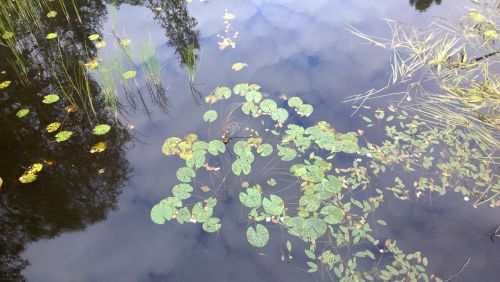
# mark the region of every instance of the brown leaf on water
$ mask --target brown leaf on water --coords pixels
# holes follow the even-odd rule
[[[0,176],[0,190],[2,188],[3,182],[3,180]]]

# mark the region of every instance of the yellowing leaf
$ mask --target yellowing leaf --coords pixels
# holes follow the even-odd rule
[[[89,36],[88,35],[88,39],[92,41],[94,41],[98,40],[100,36],[98,35],[100,34],[93,34]]]
[[[91,147],[90,152],[91,153],[99,153],[105,151],[107,147],[107,144],[104,142],[99,142],[97,143]]]
[[[16,113],[16,115],[18,118],[22,118],[27,115],[30,111],[29,109],[25,108],[20,110]]]
[[[232,65],[232,69],[235,71],[239,71],[248,66],[246,63],[236,63]]]
[[[223,19],[227,21],[235,19],[235,15],[226,11],[223,17]]]
[[[48,133],[51,133],[58,130],[60,128],[61,124],[62,123],[56,122],[54,122],[47,125],[46,129]]]
[[[11,81],[4,81],[0,83],[0,90],[8,87],[9,85],[10,87]]]
[[[50,11],[49,14],[48,12],[46,16],[49,18],[53,18],[56,17],[57,13],[56,11]]]
[[[103,40],[101,41],[96,42],[95,46],[97,47],[95,48],[102,48],[106,46],[106,41]]]
[[[87,68],[90,69],[94,69],[98,67],[98,63],[97,59],[95,59],[83,65]]]
[[[124,39],[120,41],[120,45],[125,46],[126,46],[130,45],[131,41],[130,39]]]
[[[129,71],[128,71],[123,74],[124,79],[128,80],[129,79],[134,78],[136,75],[136,71],[131,71],[133,70]]]
[[[50,39],[54,39],[58,37],[57,33],[51,33],[47,34],[46,38],[50,40]]]

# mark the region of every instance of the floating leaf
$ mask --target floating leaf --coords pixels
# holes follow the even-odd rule
[[[218,155],[219,151],[221,153],[224,153],[226,148],[223,142],[219,140],[213,140],[208,143],[208,152],[213,155]]]
[[[62,123],[56,122],[54,122],[47,125],[46,130],[49,134],[50,133],[57,131],[60,128],[61,124]]]
[[[274,101],[270,99],[265,99],[260,103],[260,107],[262,111],[267,113],[271,113],[277,109],[277,103]]]
[[[215,217],[213,217],[204,222],[203,223],[202,227],[204,231],[211,233],[216,232],[221,228],[220,219]]]
[[[226,87],[217,87],[215,90],[214,95],[218,98],[220,99],[221,98],[227,99],[231,97],[232,93],[230,88]]]
[[[274,120],[280,123],[284,123],[288,118],[289,114],[287,113],[289,112],[282,108],[280,108],[272,112],[271,117]]]
[[[43,164],[41,163],[36,163],[34,164],[28,168],[28,170],[24,172],[22,176],[19,179],[20,182],[24,184],[34,182],[37,178],[37,173],[39,173],[43,168]]]
[[[111,128],[112,127],[106,124],[100,124],[96,126],[95,126],[93,130],[93,134],[96,135],[103,135],[109,132]]]
[[[99,153],[105,151],[107,147],[107,144],[104,142],[99,142],[97,143],[91,147],[90,152],[91,153]]]
[[[344,211],[341,209],[335,206],[326,206],[321,209],[321,214],[326,216],[324,219],[325,222],[329,224],[337,224],[341,223],[344,217]]]
[[[123,74],[124,79],[126,80],[134,78],[136,75],[136,71],[131,70],[129,71],[128,71],[124,73]]]
[[[284,208],[285,206],[283,201],[279,196],[275,195],[270,195],[270,198],[264,198],[262,202],[262,204],[266,213],[270,215],[280,215],[284,212]]]
[[[123,47],[130,45],[131,41],[130,39],[124,39],[120,41],[120,45],[125,46]]]
[[[225,10],[225,14],[224,14],[223,18],[225,21],[229,21],[235,19],[235,15],[226,11]]]
[[[246,63],[243,63],[239,62],[241,63],[236,63],[232,65],[232,69],[235,71],[239,71],[248,66]]]
[[[262,197],[260,189],[259,190],[260,186],[257,186],[246,189],[245,191],[240,192],[239,197],[241,203],[245,206],[251,208],[255,208],[260,206],[261,205]]]
[[[9,31],[5,31],[2,36],[3,39],[7,40],[11,39],[14,35],[14,33]]]
[[[297,155],[297,153],[293,148],[285,147],[278,145],[277,144],[278,151],[278,155],[280,156],[282,161],[290,161],[294,159]]]
[[[272,187],[276,185],[277,183],[275,179],[274,178],[270,178],[272,179],[267,180],[267,184]]]
[[[50,39],[54,39],[58,37],[57,33],[51,33],[47,34],[46,38],[50,40]]]
[[[188,222],[191,218],[191,212],[185,207],[181,208],[183,209],[178,210],[177,214],[176,215],[176,220],[181,224],[185,223],[183,222]]]
[[[177,179],[182,182],[190,182],[191,180],[191,178],[195,177],[196,173],[195,172],[192,168],[186,167],[182,167],[177,170],[176,175]]]
[[[98,40],[100,38],[99,34],[91,34],[93,35],[89,35],[88,38],[89,40],[94,41]]]
[[[191,197],[191,192],[193,192],[193,188],[191,185],[184,183],[176,185],[175,185],[172,190],[172,194],[176,197],[182,200],[187,199]]]
[[[61,131],[55,135],[55,141],[58,142],[62,142],[68,140],[73,134],[73,132],[71,131]]]
[[[4,81],[0,83],[0,90],[3,89],[7,88],[9,85],[10,87],[11,81]]]
[[[42,102],[46,104],[51,104],[56,102],[61,98],[58,95],[54,94],[49,94],[45,96],[44,97]]]
[[[16,115],[18,118],[22,118],[26,116],[30,111],[28,108],[24,108],[20,110],[16,113]]]
[[[208,110],[208,111],[204,113],[203,118],[204,121],[207,122],[212,122],[216,120],[218,116],[217,112],[214,110]]]
[[[257,147],[257,153],[259,153],[262,157],[266,157],[272,154],[273,150],[273,149],[272,145],[268,144],[262,144]]]
[[[57,16],[57,12],[55,11],[52,11],[48,12],[46,16],[49,18],[53,18]]]
[[[248,241],[252,246],[260,248],[265,246],[268,243],[269,239],[269,233],[266,227],[260,224],[256,224],[255,230],[251,225],[247,230],[247,239]]]
[[[97,60],[98,59],[95,59],[89,62],[84,64],[85,67],[89,69],[93,69],[97,68],[99,64]]]
[[[106,47],[106,41],[102,40],[95,43],[96,48],[102,48]]]
[[[183,140],[177,137],[171,137],[167,139],[166,139],[162,147],[162,151],[165,155],[169,156],[174,154],[178,152],[177,144],[178,144]]]
[[[176,206],[179,206],[179,202],[172,198],[168,198],[164,200],[163,200],[158,204],[153,207],[150,214],[152,221],[157,224],[164,224],[166,220],[171,220],[176,211],[177,211]],[[180,205],[182,205],[182,202],[180,202]]]
[[[198,222],[202,223],[210,219],[213,213],[213,209],[207,206],[208,207],[203,207],[203,204],[199,202],[193,206],[192,213],[192,217]]]

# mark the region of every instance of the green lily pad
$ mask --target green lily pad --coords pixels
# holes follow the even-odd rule
[[[221,228],[220,219],[216,217],[212,217],[204,222],[203,223],[202,227],[204,231],[211,233],[216,232]]]
[[[337,224],[341,223],[344,217],[344,211],[338,207],[331,205],[330,206],[326,206],[322,208],[320,213],[325,216],[324,221],[329,224]]]
[[[213,155],[218,155],[220,151],[220,153],[224,153],[226,148],[223,142],[219,140],[213,140],[208,143],[208,152]]]
[[[281,215],[284,211],[285,206],[283,201],[279,196],[275,195],[270,195],[270,198],[264,198],[262,204],[266,213],[270,215]]]
[[[111,128],[112,127],[106,124],[100,124],[96,126],[95,126],[93,130],[93,134],[96,135],[104,135],[110,131]]]
[[[202,223],[210,219],[213,213],[213,208],[208,207],[204,207],[202,203],[200,202],[199,202],[194,205],[191,214],[192,212],[192,217],[198,222]]]
[[[262,157],[266,157],[272,154],[273,150],[273,149],[272,145],[268,144],[262,144],[257,147],[257,153],[259,153]]]
[[[189,221],[191,218],[191,212],[185,207],[184,207],[179,210],[178,211],[176,216],[176,220],[181,224],[182,224]]]
[[[214,110],[208,110],[208,111],[204,113],[203,118],[204,121],[207,122],[212,122],[216,120],[218,116],[218,113]]]
[[[51,11],[49,12],[48,12],[46,16],[48,17],[46,18],[53,18],[57,16],[57,12],[55,11]]]
[[[176,197],[182,200],[187,199],[191,197],[191,192],[193,192],[193,188],[191,185],[184,183],[176,185],[175,185],[172,190],[172,194]]]
[[[60,128],[61,124],[62,123],[56,122],[54,122],[47,125],[46,130],[49,134],[50,133],[57,131]]]
[[[247,232],[247,239],[248,241],[252,246],[260,248],[265,246],[268,243],[269,239],[269,233],[266,227],[260,224],[256,224],[255,230],[252,226],[248,227]]]
[[[191,181],[191,178],[195,177],[196,173],[195,172],[192,168],[186,167],[182,167],[178,169],[176,173],[177,179],[182,182],[186,182],[186,183]]]
[[[11,39],[14,35],[14,33],[9,31],[5,31],[2,36],[3,39],[7,40]]]
[[[124,79],[127,80],[134,78],[136,75],[136,71],[131,70],[129,71],[128,71],[124,73],[123,74]]]
[[[61,98],[58,95],[54,94],[50,94],[45,96],[44,97],[42,102],[46,104],[51,104],[56,102]]]
[[[0,90],[3,89],[4,89],[10,86],[11,82],[12,81],[4,81],[0,83]]]
[[[99,39],[100,38],[99,34],[93,34],[89,36],[88,35],[88,39],[92,41],[95,41]]]
[[[51,33],[47,34],[46,38],[50,40],[53,39],[57,38],[58,37],[57,33]]]
[[[16,115],[18,118],[22,118],[26,116],[30,111],[29,109],[25,108],[21,109],[16,113]]]
[[[55,141],[59,143],[67,140],[73,135],[73,132],[71,131],[61,131],[55,135]]]
[[[262,197],[261,192],[258,185],[257,187],[252,187],[247,189],[244,191],[240,192],[239,197],[241,203],[245,206],[251,208],[255,208],[260,206],[262,201]]]

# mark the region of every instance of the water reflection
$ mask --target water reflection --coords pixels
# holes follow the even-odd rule
[[[416,9],[420,11],[425,11],[434,3],[438,5],[440,5],[442,1],[443,0],[410,0],[410,4],[411,6],[415,6]]]
[[[128,162],[125,157],[125,145],[130,138],[127,130],[116,127],[102,139],[93,135],[91,129],[94,123],[114,123],[113,117],[109,115],[103,100],[96,98],[92,103],[95,113],[90,109],[88,101],[77,98],[75,101],[80,110],[69,114],[64,107],[70,104],[61,93],[62,88],[78,97],[71,80],[82,74],[80,65],[97,51],[87,43],[87,35],[98,32],[107,9],[101,1],[88,1],[80,6],[80,20],[69,9],[70,25],[64,17],[55,18],[35,33],[22,27],[15,31],[18,49],[23,58],[29,80],[29,87],[23,86],[17,78],[11,65],[4,60],[0,61],[0,70],[7,72],[0,78],[13,81],[12,85],[4,90],[0,99],[0,153],[2,157],[0,169],[4,182],[0,194],[0,275],[0,281],[15,281],[22,280],[21,272],[28,262],[20,258],[20,254],[28,243],[42,239],[53,238],[65,232],[83,230],[89,225],[105,219],[110,210],[115,209],[121,189],[129,174]],[[45,131],[45,125],[55,121],[62,122],[65,130],[71,130],[75,133],[68,141],[61,143],[54,142],[54,136]],[[30,184],[20,184],[18,178],[28,166],[36,162],[44,163],[44,168],[35,182]],[[109,145],[107,150],[100,154],[89,154],[90,147],[98,141],[106,141]],[[42,97],[50,93],[58,93],[62,98],[57,104],[47,105],[41,103]],[[45,33],[56,32],[62,36],[59,41],[45,40]],[[30,109],[30,114],[22,119],[16,117],[16,112],[21,107]],[[98,83],[90,79],[87,84],[91,93],[99,93]],[[2,58],[10,57],[10,50],[3,47],[0,52]]]

